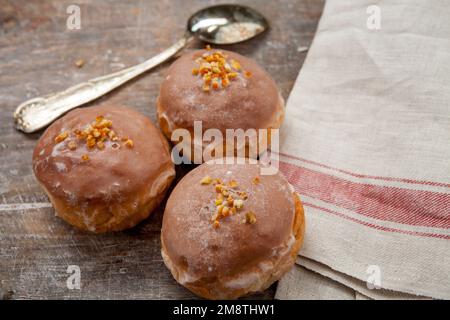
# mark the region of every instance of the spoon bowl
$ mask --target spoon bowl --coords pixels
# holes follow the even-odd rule
[[[228,4],[220,5],[208,7],[198,11],[189,18],[187,27],[188,31],[203,41],[214,44],[222,45],[242,42],[250,39],[267,30],[269,26],[267,19],[261,14],[252,8],[240,5]]]

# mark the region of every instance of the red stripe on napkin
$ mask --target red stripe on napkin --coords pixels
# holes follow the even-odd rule
[[[354,182],[292,164],[280,161],[280,169],[289,181],[299,193],[334,205],[371,218],[414,226],[419,226],[441,228],[450,228],[450,194],[419,190],[404,189],[396,187],[373,185]]]
[[[404,230],[382,226],[381,226],[357,219],[353,217],[348,216],[339,212],[322,207],[306,202],[301,202],[305,206],[317,209],[337,216],[357,223],[363,225],[367,226],[374,229],[381,230],[387,232],[393,232],[406,234],[418,236],[437,238],[450,240],[450,236],[448,235],[432,233],[414,231]]]
[[[285,157],[311,164],[324,168],[333,170],[342,173],[358,178],[366,178],[370,179],[379,180],[399,182],[411,184],[419,184],[433,186],[450,188],[450,184],[430,181],[417,180],[411,179],[400,178],[390,177],[386,177],[370,175],[359,174],[325,165],[317,162],[283,153],[276,153]],[[273,154],[277,152],[271,151]]]

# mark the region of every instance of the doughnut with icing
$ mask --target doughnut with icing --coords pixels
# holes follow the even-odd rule
[[[229,299],[264,290],[277,280],[293,266],[303,240],[304,230],[304,215],[302,205],[299,198],[290,185],[280,173],[273,175],[260,175],[260,164],[212,164],[204,163],[186,175],[175,188],[169,198],[164,213],[161,237],[163,258],[166,265],[179,283],[198,295],[210,299]]]
[[[132,227],[149,216],[151,212],[162,200],[175,175],[174,166],[170,157],[169,147],[165,138],[147,117],[130,108],[105,105],[73,110],[52,124],[42,135],[35,148],[33,156],[33,167],[36,178],[46,192],[54,207],[57,215],[69,223],[81,229],[97,232],[117,231]]]
[[[270,140],[270,129],[279,128],[284,118],[284,102],[275,83],[269,75],[252,60],[234,52],[210,49],[211,50],[198,50],[187,53],[174,62],[169,69],[167,76],[161,85],[160,92],[157,102],[157,110],[160,127],[165,135],[170,139],[174,130],[182,128],[190,131],[193,136],[194,121],[201,121],[203,132],[209,129],[219,129],[225,138],[225,129],[241,129],[245,131],[249,129],[269,129],[266,137]],[[234,153],[235,157],[238,149],[244,149],[248,157],[248,144],[234,145]],[[230,154],[223,153],[218,156],[230,156]],[[186,154],[186,158],[192,158],[192,154]],[[226,153],[227,145],[223,144]],[[203,142],[201,148],[206,148]],[[265,150],[258,150],[259,154]],[[265,139],[266,135],[260,138]],[[202,142],[192,142],[198,144]]]

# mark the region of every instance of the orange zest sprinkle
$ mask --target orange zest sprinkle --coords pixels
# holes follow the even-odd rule
[[[126,146],[130,148],[133,148],[134,147],[134,143],[131,139],[127,139],[125,143],[124,142],[125,146]]]
[[[103,150],[105,147],[104,143],[102,141],[98,141],[96,144],[98,149]]]
[[[206,176],[199,182],[202,184],[211,184],[212,182],[212,178],[210,176]]]
[[[246,223],[252,224],[256,223],[257,219],[256,221],[256,215],[251,211],[250,211],[246,213],[245,219]]]
[[[213,178],[209,176],[205,176],[200,180],[200,184],[205,185],[210,185],[212,184],[216,193],[216,197],[213,201],[215,209],[211,214],[211,222],[214,228],[218,228],[220,224],[220,220],[229,216],[235,215],[243,209],[245,201],[249,198],[245,191],[238,190],[238,182],[235,180],[231,180],[224,184],[219,178]],[[256,215],[250,211],[237,221],[244,223],[252,224],[256,223]],[[252,179],[253,182],[256,179]]]
[[[230,188],[236,188],[238,185],[237,181],[233,180],[231,180],[228,184]]]
[[[228,78],[231,79],[232,79],[236,78],[238,74],[236,72],[232,72],[228,74]]]
[[[195,60],[200,66],[192,69],[192,75],[202,77],[203,81],[202,90],[209,93],[211,87],[215,90],[226,87],[230,85],[230,80],[234,79],[238,76],[238,72],[241,72],[241,66],[239,62],[233,59],[227,62],[227,55],[224,54],[219,50],[212,51],[211,47],[207,44],[206,48],[206,52],[200,57]],[[247,70],[243,75],[251,75]]]
[[[84,66],[85,62],[85,60],[83,59],[79,59],[75,61],[75,65],[76,67],[81,68]]]
[[[228,216],[229,214],[229,210],[231,209],[227,206],[225,207],[223,207],[222,212],[221,212],[224,217]]]
[[[77,141],[83,142],[86,147],[91,150],[95,149],[102,150],[106,147],[105,141],[118,141],[119,138],[114,130],[112,130],[112,121],[101,115],[96,116],[94,121],[89,124],[82,129],[75,129],[71,132],[67,131],[61,133],[55,137],[55,142],[59,143],[67,139],[72,135],[75,137],[67,143],[68,150],[76,150],[78,146]],[[125,142],[124,144],[130,148],[134,147],[134,143],[131,139],[123,137],[121,140]],[[114,150],[120,147],[116,142],[111,145]],[[88,155],[83,155],[81,160],[85,161],[89,159]]]
[[[219,85],[218,81],[213,81],[212,84],[212,88],[216,90],[219,89]]]
[[[257,176],[252,179],[252,183],[256,185],[260,183],[260,178]]]
[[[89,160],[89,156],[85,154],[83,154],[81,158],[84,162],[85,161]]]
[[[229,196],[229,192],[225,186],[222,188],[222,192],[221,192],[224,197],[228,197]]]
[[[223,78],[221,82],[222,86],[223,87],[227,87],[229,85],[229,81],[228,78]]]
[[[239,192],[239,195],[241,199],[246,200],[248,197],[247,193],[245,192]]]
[[[233,59],[229,62],[231,62],[231,66],[235,69],[239,71],[240,69],[241,71],[241,66],[239,62]]]
[[[241,199],[236,199],[238,200],[234,200],[233,207],[239,210],[240,209],[243,207],[243,200]]]
[[[70,141],[67,146],[69,146],[67,147],[71,150],[75,150],[77,146],[75,141]]]
[[[68,137],[69,133],[69,132],[66,131],[59,134],[59,135],[54,138],[56,139],[54,139],[56,143],[59,143],[63,141]]]

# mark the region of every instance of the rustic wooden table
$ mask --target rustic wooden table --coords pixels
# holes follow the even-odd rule
[[[34,179],[31,166],[32,150],[41,133],[23,134],[14,129],[11,115],[17,105],[27,99],[63,89],[73,84],[141,62],[169,46],[183,34],[187,17],[198,9],[218,2],[213,0],[163,1],[80,0],[81,16],[81,30],[68,30],[66,24],[67,17],[66,8],[75,1],[0,0],[0,278],[0,299],[191,299],[195,296],[176,283],[164,265],[160,253],[160,230],[163,206],[137,227],[125,232],[101,235],[80,232],[55,217],[47,198]],[[261,11],[271,21],[271,31],[248,42],[226,48],[252,57],[272,75],[279,86],[283,96],[287,98],[306,55],[299,47],[310,46],[323,6],[323,0],[248,0],[240,2]],[[133,107],[155,120],[155,100],[168,63],[94,102],[123,104]],[[66,286],[68,265],[79,265],[81,272],[81,289],[69,290]],[[263,293],[251,297],[260,299],[273,298],[275,285]],[[178,179],[191,168],[178,168]],[[80,69],[75,63],[82,58],[86,63]],[[197,42],[190,47],[204,47],[203,43]]]

